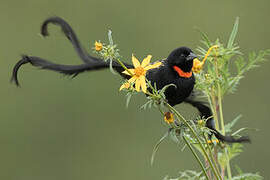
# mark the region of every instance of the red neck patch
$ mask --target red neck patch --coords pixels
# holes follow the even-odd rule
[[[180,77],[189,78],[192,76],[192,72],[185,72],[178,67],[177,66],[173,66],[174,70],[177,72]]]

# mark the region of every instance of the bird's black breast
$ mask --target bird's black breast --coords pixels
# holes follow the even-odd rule
[[[171,86],[166,89],[165,94],[167,100],[170,105],[173,106],[178,104],[184,101],[191,93],[193,89],[195,83],[195,79],[193,73],[190,78],[185,78],[181,77],[171,68],[165,65],[162,66],[156,69],[149,70],[146,76],[148,80],[150,80],[152,85],[156,84],[157,89],[159,90],[166,86],[166,85],[173,84],[176,86]]]

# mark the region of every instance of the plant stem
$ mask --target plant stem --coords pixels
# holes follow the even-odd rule
[[[207,180],[209,180],[209,178],[207,174],[206,170],[203,165],[201,161],[198,156],[194,150],[191,145],[186,138],[184,134],[183,137],[183,138],[185,142],[191,151],[197,161],[201,167],[202,170]]]
[[[222,178],[219,171],[218,167],[215,160],[211,149],[209,145],[209,143],[207,143],[207,139],[204,133],[203,135],[204,139],[207,145],[207,149],[208,148],[211,160],[213,163],[217,172],[218,172],[219,178],[222,179]]]
[[[211,180],[212,180],[212,176],[211,169],[209,167],[209,163],[205,158],[205,165],[207,170],[207,174]]]
[[[164,112],[162,110],[160,106],[158,106],[158,109],[160,113],[164,116]]]
[[[129,70],[122,62],[118,57],[117,59],[116,59],[119,64],[132,76],[134,75],[129,71]]]
[[[225,135],[225,127],[223,115],[222,102],[222,98],[220,85],[218,82],[218,98],[219,112],[221,124],[221,130],[224,135]],[[230,162],[228,155],[227,148],[225,148],[224,151],[225,154],[228,162],[227,163],[226,167],[227,171],[228,179],[230,180],[232,179],[232,175],[231,171]]]
[[[228,161],[227,166],[226,164],[227,168],[226,166],[228,177],[228,179],[231,180],[232,178],[232,176],[230,164],[230,160],[228,156],[227,148],[225,148],[225,151],[224,149],[226,156],[226,157]]]
[[[225,125],[223,116],[222,101],[221,88],[219,83],[217,84],[218,90],[218,100],[219,114],[221,127],[221,131],[224,136],[225,134]],[[230,162],[228,155],[227,148],[225,148],[224,151],[225,154],[227,159],[227,164],[226,166],[228,178],[230,180],[232,179],[232,175],[231,171]],[[217,66],[216,68],[216,73],[218,73]],[[217,75],[218,77],[218,74]]]
[[[225,135],[225,128],[223,115],[222,104],[222,98],[220,85],[218,82],[218,100],[219,112],[221,124],[221,130],[224,135]]]
[[[217,107],[216,109],[217,105],[215,95],[213,87],[211,90],[211,97],[212,103],[210,104],[214,104],[212,106],[212,110],[214,115],[214,119],[217,131],[218,129],[219,131],[219,123],[218,118],[219,120],[217,113]]]
[[[221,127],[221,131],[225,136],[225,127],[223,115],[222,104],[222,97],[220,83],[218,79],[219,79],[218,60],[218,53],[219,52],[215,51],[215,55],[214,58],[215,62],[214,62],[216,77],[218,81],[217,82],[217,96],[218,102],[216,102],[215,93],[212,93],[212,99],[214,104],[216,108],[215,107],[216,116],[217,114],[217,106],[218,108],[220,121]],[[230,161],[228,157],[227,148],[226,149],[225,147],[224,152],[228,161],[226,166],[227,166],[226,170],[227,168],[228,179],[231,180],[232,178],[231,170],[230,165]]]
[[[195,138],[198,142],[200,147],[204,154],[206,158],[209,163],[212,170],[213,171],[216,178],[216,179],[220,179],[218,178],[221,177],[219,173],[219,172],[216,171],[213,164],[210,159],[208,154],[207,154],[206,150],[203,145],[198,136],[195,132],[193,128],[191,126],[185,119],[182,115],[171,106],[167,103],[166,102],[167,107],[174,113],[175,113],[179,120],[180,118],[184,124],[188,127]]]

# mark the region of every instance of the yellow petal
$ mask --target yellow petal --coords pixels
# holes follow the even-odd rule
[[[135,88],[138,93],[140,90],[141,83],[140,78],[138,78],[136,79]]]
[[[140,63],[137,58],[133,55],[132,56],[132,61],[135,68],[136,68],[141,66]]]
[[[119,90],[120,91],[123,89],[129,89],[130,87],[130,83],[126,82],[127,83],[122,84]]]
[[[141,88],[144,93],[146,93],[147,89],[146,84],[145,76],[141,76],[140,79]]]
[[[119,91],[120,91],[125,88],[125,84],[122,84],[119,89]]]
[[[132,76],[134,75],[134,69],[127,69],[133,74],[131,75],[130,75],[128,71],[126,71],[126,70],[121,73],[131,76]]]
[[[131,77],[128,81],[130,83],[132,83],[137,79],[136,76]]]
[[[95,50],[97,51],[101,51],[103,47],[102,43],[95,41]]]
[[[147,66],[143,69],[148,70],[153,69],[158,67],[163,64],[161,62],[157,62],[157,63],[150,65]]]
[[[152,57],[151,55],[148,55],[142,62],[141,66],[144,67],[145,67],[149,64]]]

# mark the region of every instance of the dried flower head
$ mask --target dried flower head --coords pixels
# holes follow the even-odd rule
[[[174,118],[172,113],[170,112],[165,112],[164,115],[164,121],[169,124],[174,122]]]

